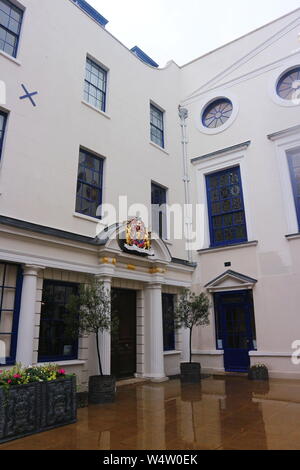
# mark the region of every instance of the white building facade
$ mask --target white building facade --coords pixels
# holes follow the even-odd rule
[[[101,338],[102,357],[105,373],[114,373],[119,377],[138,376],[160,381],[179,373],[180,362],[188,359],[186,332],[166,327],[182,288],[208,292],[212,304],[210,326],[194,332],[193,356],[207,373],[245,372],[252,363],[266,363],[272,377],[299,377],[300,366],[293,354],[299,349],[300,213],[300,127],[298,122],[300,79],[300,9],[181,68],[171,61],[162,69],[138,48],[129,50],[105,30],[106,20],[81,0],[44,0],[43,6],[33,0],[0,0],[0,316],[0,361],[5,368],[19,361],[25,364],[55,362],[76,373],[84,387],[89,376],[98,373],[94,338],[69,339],[65,333],[64,320],[68,299],[90,275],[99,277],[114,293],[121,326],[117,340],[106,334]],[[118,240],[126,228],[126,221],[138,214],[154,232],[152,244],[153,256],[142,257],[124,250]],[[173,215],[190,198],[194,211],[193,230],[200,233],[189,252],[185,238],[173,232],[185,226],[186,218]],[[184,123],[188,136],[188,146],[183,138],[178,106],[188,110]],[[109,205],[122,211],[108,219],[103,216]],[[183,164],[184,154],[188,160],[187,168]]]

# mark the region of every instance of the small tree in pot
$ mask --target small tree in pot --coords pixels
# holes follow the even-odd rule
[[[208,297],[205,293],[201,293],[198,295],[189,290],[185,290],[180,296],[175,312],[175,322],[176,328],[182,328],[189,329],[189,353],[190,363],[181,363],[181,381],[187,383],[196,383],[200,381],[201,377],[201,367],[200,363],[192,363],[192,333],[195,326],[206,326],[210,324],[209,317],[210,302]]]
[[[96,343],[99,371],[99,375],[89,377],[89,403],[96,404],[113,402],[115,400],[116,384],[116,377],[109,375],[104,375],[103,372],[100,350],[100,341],[99,337],[100,333],[108,332],[112,330],[111,309],[111,298],[110,293],[105,287],[104,283],[93,276],[87,285],[81,285],[80,290],[78,295],[71,296],[68,306],[68,310],[72,315],[72,331],[84,335],[94,334]]]

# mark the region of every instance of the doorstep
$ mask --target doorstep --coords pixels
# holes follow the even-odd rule
[[[119,387],[127,385],[132,385],[144,383],[149,382],[150,380],[146,378],[136,378],[132,377],[134,378],[124,379],[119,380],[116,382],[116,386]]]

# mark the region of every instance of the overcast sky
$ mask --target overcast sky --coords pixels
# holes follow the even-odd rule
[[[123,43],[130,48],[137,45],[163,67],[171,58],[181,66],[194,59],[291,11],[300,7],[300,0],[175,0],[87,0],[90,4],[100,12],[109,22],[106,28]]]

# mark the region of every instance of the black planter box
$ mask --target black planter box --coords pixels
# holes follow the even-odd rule
[[[75,423],[77,419],[76,396],[76,377],[61,379],[49,382],[32,383],[25,385],[13,386],[7,392],[0,386],[0,443],[5,442],[48,430],[68,424]]]
[[[115,401],[116,391],[116,378],[113,376],[91,376],[89,379],[89,404],[101,404],[112,403]]]
[[[77,392],[76,397],[77,405],[77,409],[82,408],[88,407],[88,392]]]
[[[201,381],[201,367],[200,363],[181,363],[180,365],[180,369],[181,373],[180,378],[181,382],[189,384],[198,383]]]
[[[265,367],[252,367],[249,369],[248,376],[249,380],[266,381],[270,380],[269,379],[268,369]]]

